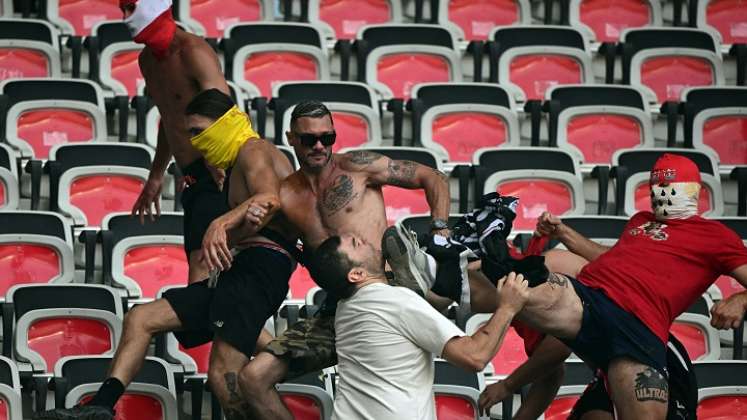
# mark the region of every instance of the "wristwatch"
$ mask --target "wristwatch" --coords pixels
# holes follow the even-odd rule
[[[446,220],[440,219],[433,219],[430,224],[431,231],[434,231],[448,229],[448,223]]]

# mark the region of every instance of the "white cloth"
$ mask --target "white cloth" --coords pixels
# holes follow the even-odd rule
[[[332,419],[339,420],[368,419],[374,420],[395,419],[420,420],[436,420],[432,388],[434,377],[433,355],[441,355],[445,345],[451,338],[465,335],[461,330],[411,290],[375,282],[360,289],[351,298],[340,301],[336,310],[335,326],[339,379]]]
[[[135,37],[140,33],[163,13],[171,8],[172,4],[172,0],[138,0],[134,12],[127,18],[123,20],[130,30],[132,36]]]

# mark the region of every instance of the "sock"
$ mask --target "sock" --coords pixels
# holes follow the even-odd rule
[[[425,254],[427,261],[427,266],[425,272],[429,277],[429,281],[431,285],[435,282],[437,270],[437,263],[434,257],[429,254]]]
[[[125,388],[121,381],[113,377],[111,377],[105,380],[94,397],[89,401],[88,405],[94,405],[107,407],[113,411],[115,405],[124,392]]]

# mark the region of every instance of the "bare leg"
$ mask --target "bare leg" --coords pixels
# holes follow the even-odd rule
[[[153,335],[160,332],[177,330],[181,327],[181,323],[170,304],[164,299],[160,299],[146,304],[136,306],[129,311],[125,317],[121,341],[115,353],[110,369],[109,376],[117,378],[126,388],[140,369],[146,356],[148,347]]]
[[[478,269],[469,268],[468,272],[470,291],[470,304],[472,312],[477,313],[493,313],[497,308],[497,293],[496,286],[485,276],[483,272]]]
[[[241,391],[250,408],[252,414],[259,420],[293,420],[293,416],[282,401],[274,385],[283,380],[288,371],[288,362],[266,352],[261,352],[248,364],[241,371],[239,377],[239,383]]]
[[[231,345],[216,337],[213,342],[210,358],[208,374],[208,382],[212,392],[218,398],[227,420],[242,420],[249,419],[249,409],[247,403],[243,400],[239,391],[238,378],[239,372],[249,361],[248,357]]]
[[[555,249],[546,252],[544,255],[545,259],[545,264],[550,272],[561,273],[568,275],[575,278],[588,261],[578,255],[566,250],[559,250]]]
[[[201,281],[207,279],[209,275],[209,271],[206,265],[200,259],[201,254],[201,250],[196,250],[189,253],[188,266],[189,264],[188,283],[190,284]]]
[[[590,410],[581,416],[580,420],[614,420],[612,413],[602,410]]]
[[[259,354],[261,351],[269,342],[273,340],[273,335],[264,328],[261,331],[260,335],[257,340],[256,345],[255,351],[255,355]]]
[[[666,417],[668,405],[668,386],[667,379],[656,370],[648,366],[629,358],[617,358],[610,363],[608,371],[608,379],[611,397],[618,416],[622,420],[662,420]]]

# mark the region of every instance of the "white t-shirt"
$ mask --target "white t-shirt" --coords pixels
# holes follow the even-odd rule
[[[336,311],[335,326],[339,379],[332,418],[336,420],[369,419],[373,420],[396,419],[419,420],[436,420],[432,388],[434,377],[433,354],[441,355],[445,345],[451,338],[465,335],[461,330],[411,290],[379,283],[374,283],[361,288],[349,299],[340,300]]]

